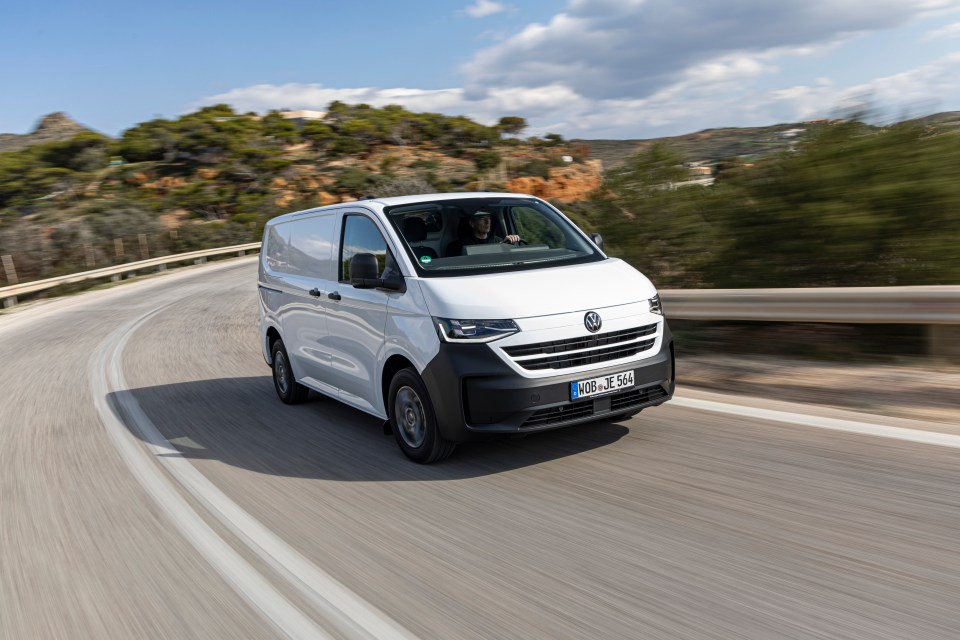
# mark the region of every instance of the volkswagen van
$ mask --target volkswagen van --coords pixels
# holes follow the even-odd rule
[[[368,199],[291,213],[270,220],[265,228],[259,263],[260,344],[280,400],[289,404],[304,402],[312,390],[385,420],[403,453],[416,462],[431,463],[450,455],[456,443],[508,434],[525,434],[601,420],[622,419],[671,399],[675,386],[673,341],[654,284],[629,264],[604,254],[599,235],[588,236],[550,203],[529,195],[505,193],[455,193]]]

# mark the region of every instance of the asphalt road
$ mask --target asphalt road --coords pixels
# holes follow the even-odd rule
[[[26,308],[0,318],[0,638],[415,638],[642,638],[661,639],[960,638],[960,448],[768,420],[765,414],[705,411],[679,402],[646,411],[628,421],[602,423],[499,442],[460,446],[450,460],[429,467],[409,463],[376,420],[328,399],[287,407],[278,401],[257,345],[255,263],[249,259],[171,273],[163,277]]]

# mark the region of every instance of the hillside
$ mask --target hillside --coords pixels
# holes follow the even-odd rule
[[[21,150],[33,145],[54,142],[65,142],[78,135],[92,130],[76,122],[62,112],[56,112],[43,117],[37,124],[33,131],[28,134],[0,134],[0,152],[8,152]]]
[[[304,112],[237,113],[225,105],[211,105],[173,120],[157,119],[139,124],[113,140],[79,126],[63,114],[51,114],[28,136],[6,136],[7,144],[21,149],[0,153],[0,255],[13,256],[20,281],[155,255],[257,240],[267,219],[292,210],[356,200],[363,197],[456,191],[520,191],[563,201],[584,200],[602,184],[602,165],[584,156],[585,149],[567,144],[560,136],[522,139],[517,135],[527,125],[521,117],[503,117],[497,126],[485,126],[462,116],[410,112],[397,105],[380,108],[334,102],[326,113]]]
[[[611,254],[626,259],[667,287],[850,286],[960,282],[955,248],[960,242],[960,184],[952,173],[957,165],[957,112],[879,128],[856,120],[744,129],[716,129],[656,140],[570,142],[555,134],[522,139],[523,118],[507,117],[491,128],[460,116],[410,112],[398,106],[378,107],[332,103],[327,113],[306,118],[281,112],[238,114],[225,104],[207,107],[173,120],[157,119],[132,127],[115,140],[86,130],[68,140],[43,142],[0,155],[0,256],[5,256],[1,283],[28,280],[153,256],[258,240],[266,220],[288,211],[361,198],[446,191],[503,190],[528,193],[555,200],[584,229],[603,233]],[[711,161],[732,156],[751,159],[712,167],[685,167],[684,162]],[[719,180],[721,188],[664,188],[705,183]],[[632,151],[640,151],[627,163],[616,163]]]
[[[708,129],[683,135],[659,138],[626,140],[601,140],[580,139],[572,141],[584,144],[589,148],[591,157],[602,160],[606,168],[612,168],[621,164],[629,157],[643,151],[656,143],[664,143],[678,153],[685,162],[714,162],[733,157],[757,158],[788,150],[811,125],[807,123],[786,123],[765,127]]]
[[[659,142],[665,144],[678,153],[685,162],[701,162],[714,163],[727,158],[740,157],[752,160],[789,150],[796,141],[802,139],[809,129],[822,121],[785,123],[764,127],[726,128],[709,129],[677,136],[645,139],[616,140],[598,139],[575,139],[570,142],[584,144],[589,149],[591,157],[602,160],[605,168],[618,167],[628,158]],[[907,120],[904,122],[936,127],[941,130],[960,128],[960,111],[949,111]]]
[[[942,112],[935,114],[921,117],[910,120],[907,122],[915,122],[927,126],[935,126],[943,128],[956,128],[960,127],[960,111],[951,111],[949,112]]]

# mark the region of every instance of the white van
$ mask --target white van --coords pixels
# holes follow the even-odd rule
[[[624,418],[671,399],[675,387],[673,343],[654,285],[626,262],[604,255],[599,235],[587,236],[551,204],[526,194],[458,193],[371,199],[291,213],[271,220],[265,229],[259,267],[260,339],[280,400],[289,404],[303,402],[311,389],[388,421],[402,451],[413,460],[426,464],[448,456],[457,442],[505,434],[522,434],[598,420]]]

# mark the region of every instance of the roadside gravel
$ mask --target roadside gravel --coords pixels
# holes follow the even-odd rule
[[[960,425],[960,366],[942,363],[904,364],[840,364],[757,356],[699,355],[678,358],[677,375],[680,386],[780,400],[830,406],[874,414]]]

